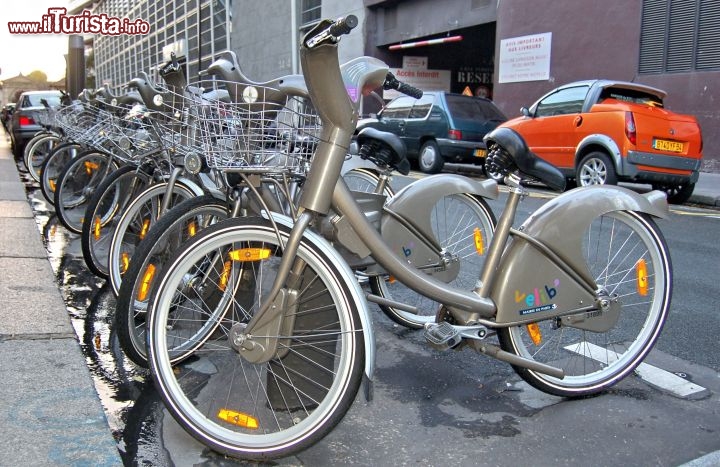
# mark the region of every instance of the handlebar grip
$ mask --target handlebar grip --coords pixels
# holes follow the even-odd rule
[[[340,18],[333,23],[329,28],[329,32],[332,36],[337,37],[347,34],[358,25],[358,18],[354,15],[349,15],[343,18]]]
[[[423,95],[423,91],[415,87],[405,83],[399,81],[399,85],[396,90],[413,98],[420,99]]]

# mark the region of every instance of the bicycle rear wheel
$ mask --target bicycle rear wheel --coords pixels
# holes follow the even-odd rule
[[[275,303],[282,311],[254,332],[255,337],[242,335],[244,327],[266,299],[282,255],[277,233],[267,221],[256,218],[237,218],[224,221],[205,230],[170,260],[151,297],[148,349],[153,377],[168,409],[182,426],[197,439],[215,450],[231,456],[259,460],[291,455],[321,440],[340,420],[357,395],[364,367],[364,341],[360,318],[348,276],[335,264],[338,260],[309,238],[304,236],[295,257],[294,273],[288,280]],[[173,353],[183,343],[196,349],[190,358],[173,367]],[[207,328],[207,320],[218,321],[213,334],[209,337],[197,329]],[[278,226],[284,243],[290,232],[287,227]],[[210,301],[205,300],[211,290],[221,294]],[[217,270],[211,265],[224,265]]]
[[[539,322],[534,325],[499,329],[498,335],[502,349],[520,356],[563,369],[566,377],[559,379],[518,367],[513,368],[523,379],[536,388],[551,394],[568,397],[592,395],[608,388],[632,372],[649,352],[660,334],[670,306],[672,287],[672,267],[666,243],[655,222],[647,215],[630,211],[619,211],[600,216],[593,222],[585,236],[584,255],[591,272],[596,279],[598,290],[603,290],[612,296],[616,295],[621,307],[617,323],[607,332],[592,332],[573,325],[571,320],[555,319]]]
[[[466,194],[457,194],[444,197],[435,205],[431,213],[431,224],[436,238],[451,262],[459,264],[458,273],[452,278],[448,278],[448,284],[452,287],[472,290],[479,279],[496,225],[496,218],[484,198]],[[420,329],[426,323],[435,321],[439,303],[417,293],[388,276],[375,276],[370,278],[370,285],[374,294],[413,306],[418,310],[417,314],[386,305],[379,305],[383,312],[394,321],[409,328]]]

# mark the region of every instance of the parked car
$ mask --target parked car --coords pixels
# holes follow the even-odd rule
[[[8,103],[4,105],[0,113],[0,120],[6,132],[10,132],[9,131],[10,118],[12,114],[15,107],[15,103]]]
[[[666,93],[662,90],[636,83],[606,80],[591,80],[570,83],[550,91],[528,108],[521,108],[522,116],[502,124],[517,131],[537,155],[558,167],[566,176],[580,186],[596,184],[615,184],[619,181],[651,184],[653,188],[667,191],[669,202],[680,203],[688,200],[698,179],[703,147],[701,129],[695,117],[672,112],[664,108],[663,103]]]
[[[39,112],[47,112],[47,107],[43,104],[43,100],[51,107],[58,107],[61,101],[62,93],[56,90],[48,90],[46,91],[28,91],[21,94],[17,101],[16,106],[12,114],[9,127],[11,140],[11,145],[13,152],[16,157],[22,157],[25,144],[38,132],[42,130],[42,126],[37,122]]]
[[[373,118],[363,119],[358,122],[358,131],[366,127],[371,127],[397,134],[406,145],[409,159],[417,159],[420,170],[427,173],[436,173],[441,171],[445,162],[470,162],[483,164],[487,151],[482,137],[507,119],[496,105],[489,99],[438,91],[425,93],[420,99],[404,96],[398,97],[391,101]]]

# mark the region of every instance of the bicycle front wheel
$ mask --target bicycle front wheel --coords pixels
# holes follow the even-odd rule
[[[227,203],[217,199],[210,194],[184,201],[163,215],[136,248],[128,269],[125,273],[119,289],[115,313],[116,330],[121,344],[128,358],[142,367],[148,367],[146,348],[146,333],[148,298],[153,281],[160,274],[168,260],[183,244],[206,228],[228,217]]]
[[[82,230],[86,207],[96,188],[100,185],[107,175],[118,168],[118,164],[111,155],[93,150],[89,150],[72,159],[57,179],[57,185],[54,194],[54,206],[59,219],[66,228],[72,232],[80,234]]]
[[[84,149],[81,145],[74,143],[62,143],[53,149],[50,155],[47,156],[43,162],[40,171],[40,186],[42,194],[50,204],[54,204],[54,195],[57,184],[57,178],[65,168],[71,159],[75,158]]]
[[[472,291],[479,278],[496,225],[496,218],[484,198],[466,194],[457,194],[444,197],[431,210],[431,223],[434,235],[448,260],[458,266],[457,274],[447,278],[449,286]],[[409,328],[420,329],[425,323],[434,322],[440,304],[417,293],[388,276],[373,276],[370,281],[371,288],[374,294],[413,306],[418,310],[415,314],[389,305],[379,305],[383,312],[394,321]]]
[[[277,312],[250,336],[243,334],[243,328],[268,298],[282,255],[277,233],[262,219],[235,218],[224,221],[203,231],[169,262],[151,298],[148,350],[153,377],[168,409],[182,426],[199,441],[224,454],[247,459],[261,460],[290,455],[308,447],[321,439],[340,421],[357,394],[364,366],[364,348],[363,331],[349,281],[320,246],[306,237],[301,240],[291,274],[273,303]],[[191,358],[173,367],[173,351],[182,346],[197,347]],[[215,320],[218,324],[210,337],[197,330],[207,327],[207,320]],[[279,225],[281,237],[286,241],[290,229]],[[206,300],[212,290],[216,296],[213,300]]]
[[[32,179],[37,182],[40,182],[40,171],[44,161],[60,143],[61,139],[58,135],[51,133],[43,133],[29,141],[25,148],[24,155],[24,163]]]
[[[518,367],[513,368],[523,379],[536,388],[551,394],[568,397],[592,395],[608,388],[632,372],[649,352],[659,335],[667,316],[670,305],[672,288],[672,267],[666,243],[655,222],[647,215],[629,211],[619,211],[600,216],[593,222],[586,233],[583,249],[588,266],[596,280],[598,289],[618,298],[621,307],[617,323],[606,332],[593,332],[573,326],[570,320],[556,319],[539,322],[532,325],[498,329],[498,336],[503,349],[520,356],[563,369],[566,377],[559,379]]]

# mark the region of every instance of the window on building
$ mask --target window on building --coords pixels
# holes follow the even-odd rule
[[[685,72],[720,69],[720,3],[716,0],[643,0],[640,49],[639,73]]]
[[[303,32],[318,23],[321,18],[321,0],[301,0],[300,5],[301,10],[300,13],[300,28]]]

